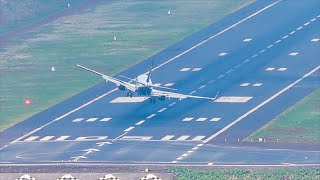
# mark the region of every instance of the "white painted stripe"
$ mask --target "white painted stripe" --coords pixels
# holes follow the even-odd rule
[[[271,67],[269,68],[267,68],[266,71],[272,71],[276,69]]]
[[[195,146],[197,147],[193,147],[192,150],[196,150],[200,147]]]
[[[176,102],[173,102],[167,106],[171,107],[176,104]]]
[[[173,138],[175,136],[173,135],[167,135],[160,140],[162,141],[167,141]]]
[[[212,166],[214,164],[212,163],[208,163],[209,166]]]
[[[167,87],[170,87],[174,85],[174,83],[168,83],[163,86]]]
[[[136,126],[140,125],[146,121],[144,120],[143,120],[139,121],[139,122],[135,124]]]
[[[274,46],[272,44],[267,47],[268,49]]]
[[[163,108],[157,111],[159,112],[160,113],[166,110],[168,108]]]
[[[199,118],[195,121],[202,122],[206,120],[208,119],[206,118]]]
[[[239,86],[245,87],[250,85],[250,83],[243,83]]]
[[[289,37],[290,36],[286,35],[281,38],[284,39],[285,39]]]
[[[112,119],[113,118],[104,118],[99,121],[103,122],[106,122]]]
[[[252,86],[257,87],[263,86],[261,85],[264,83],[256,83]]]
[[[47,141],[53,138],[54,137],[56,136],[45,136],[45,137],[39,140],[40,141]]]
[[[177,163],[177,161],[172,161],[172,163]]]
[[[266,49],[262,49],[264,50],[259,51],[259,53],[263,53],[267,50]]]
[[[312,42],[316,42],[320,41],[320,39],[319,38],[315,38],[310,41]]]
[[[226,72],[226,74],[228,74],[232,72],[233,71],[235,70],[232,69]]]
[[[314,18],[310,20],[312,22],[316,20],[318,18]]]
[[[221,118],[213,118],[209,121],[214,122],[216,122],[221,120]]]
[[[188,154],[186,153],[181,156],[184,157],[188,156]]]
[[[246,63],[250,61],[250,59],[246,59],[243,63]],[[253,56],[253,58],[254,58],[254,57]]]
[[[139,103],[143,102],[149,98],[150,97],[141,96],[139,97],[118,97],[114,99],[111,101],[109,102],[112,103]]]
[[[202,144],[198,144],[197,147],[200,147],[204,145],[203,142]]]
[[[291,35],[295,33],[297,31],[293,31],[289,33]]]
[[[268,9],[273,6],[282,1],[283,0],[279,0],[265,7],[245,18],[230,26],[216,34],[208,38],[192,47],[185,51],[179,54],[168,60],[156,67],[151,70],[156,70],[180,57],[198,47],[212,39],[224,33],[242,23]],[[117,88],[114,89],[82,105],[77,108],[72,110],[65,114],[55,119],[28,133],[20,137],[13,141],[11,142],[13,143],[30,135],[51,124],[56,121],[58,121],[71,114],[87,106],[100,99],[117,90]]]
[[[258,54],[255,54],[250,57],[253,58],[254,58],[258,56]]]
[[[58,138],[54,140],[58,141],[62,141],[65,140],[71,136],[61,136]]]
[[[276,44],[281,42],[283,40],[278,40],[274,43]]]
[[[126,132],[127,132],[135,128],[136,127],[131,126],[133,127],[130,127],[124,130]]]
[[[206,137],[204,136],[197,136],[191,140],[198,141],[199,141],[203,139],[204,138]]]
[[[225,56],[229,53],[223,52],[218,55],[220,56]]]
[[[179,141],[183,141],[190,137],[191,136],[185,135],[183,135],[181,136],[175,140]]]
[[[286,68],[279,68],[278,71],[286,71],[288,69]]]
[[[195,118],[192,117],[187,117],[182,120],[183,121],[190,121]]]
[[[87,122],[93,122],[97,120],[99,118],[89,118],[89,119],[85,121]]]
[[[310,22],[308,22],[303,25],[306,26],[310,24]]]
[[[195,68],[191,71],[198,71],[202,70],[202,68]]]
[[[152,117],[156,116],[156,114],[152,114],[148,116],[147,119],[151,119]]]
[[[72,121],[73,122],[79,122],[85,119],[83,118],[77,118]]]
[[[183,159],[183,157],[178,157],[177,160],[179,160]]]
[[[100,140],[107,139],[108,136],[82,136],[75,139],[77,141],[85,141]]]
[[[189,93],[191,95],[195,93],[197,91],[193,91]]]
[[[152,84],[155,86],[161,86],[161,83],[154,83],[156,84]]]
[[[292,52],[288,55],[293,56],[295,56],[299,54],[298,52]]]
[[[191,150],[186,152],[189,153],[187,154],[195,152]]]
[[[286,87],[263,102],[249,111],[238,118],[234,121],[229,124],[214,134],[212,135],[204,141],[203,142],[203,143],[207,143],[219,135],[245,118],[249,115],[251,114],[260,108],[274,99],[297,84],[297,83],[301,82],[301,81],[315,72],[319,69],[320,69],[320,65],[314,69],[309,72],[302,77]]]
[[[320,15],[316,16],[319,18],[320,18]]]
[[[36,140],[39,136],[32,136],[28,138],[23,141],[32,141]]]
[[[233,96],[223,96],[221,97],[220,97],[213,102],[229,103],[244,103],[248,101],[254,97],[249,97]]]
[[[225,76],[223,75],[221,75],[217,77],[219,79]]]
[[[153,137],[151,136],[124,136],[120,139],[123,140],[149,140]]]
[[[248,38],[243,40],[244,42],[248,42],[252,41],[252,39]]]
[[[190,70],[192,68],[184,68],[180,69],[181,72],[185,72]]]
[[[205,85],[200,86],[198,89],[202,89],[207,86]]]
[[[300,30],[304,27],[301,26],[296,29],[296,30]]]

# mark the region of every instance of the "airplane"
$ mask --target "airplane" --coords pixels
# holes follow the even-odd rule
[[[143,74],[138,76],[134,79],[125,76],[119,75],[119,76],[131,81],[135,83],[133,83],[124,81],[101,73],[88,68],[81,65],[77,64],[77,66],[85,70],[101,76],[107,82],[109,81],[115,84],[120,91],[124,91],[128,90],[127,97],[133,97],[133,92],[138,94],[138,96],[146,96],[150,98],[150,103],[155,103],[157,98],[158,99],[162,101],[166,99],[175,98],[181,100],[187,98],[203,99],[214,100],[217,98],[219,91],[217,93],[215,97],[214,98],[208,97],[190,95],[171,92],[167,91],[159,90],[160,89],[165,89],[175,91],[178,89],[175,89],[158,85],[153,84],[151,80],[151,76],[153,67],[153,62],[151,68],[147,74]]]

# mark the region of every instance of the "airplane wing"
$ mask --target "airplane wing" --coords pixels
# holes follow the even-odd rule
[[[197,96],[190,95],[177,93],[169,92],[153,89],[151,93],[151,96],[160,97],[165,96],[163,97],[172,98],[180,99],[191,98],[202,99],[215,100],[217,98],[219,91],[214,98],[209,97]]]
[[[104,79],[107,81],[109,81],[117,85],[118,86],[122,85],[123,86],[127,89],[134,92],[135,90],[135,85],[118,79],[101,73],[88,68],[80,65],[78,63],[77,66],[85,70],[99,75]]]

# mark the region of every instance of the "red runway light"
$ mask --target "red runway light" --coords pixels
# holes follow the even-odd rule
[[[26,105],[30,105],[31,104],[31,100],[30,99],[26,99],[25,102]]]

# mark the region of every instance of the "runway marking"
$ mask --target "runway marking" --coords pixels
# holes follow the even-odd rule
[[[221,120],[221,118],[213,118],[209,121],[213,122],[217,122]]]
[[[214,38],[224,33],[242,23],[266,10],[282,1],[283,0],[279,0],[269,5],[250,15],[234,24],[228,27],[216,34],[208,38],[192,47],[185,51],[173,57],[165,62],[154,68],[152,69],[154,70],[158,69],[163,66],[171,62],[189,52],[205,43]],[[100,99],[117,90],[117,88],[115,88],[108,92],[103,94],[100,96],[80,106],[57,118],[50,122],[45,124],[40,127],[35,129],[28,133],[22,136],[11,142],[12,143],[14,143],[32,134],[49,125],[56,121],[58,121],[71,114],[87,106]]]
[[[163,108],[157,111],[158,112],[160,113],[166,110],[168,108]]]
[[[183,135],[181,136],[175,140],[179,141],[183,141],[189,138],[191,136],[187,135]]]
[[[289,37],[289,35],[286,35],[281,38],[284,39],[285,39]]]
[[[208,119],[209,118],[199,118],[195,120],[198,122],[202,122]]]
[[[320,39],[319,38],[315,38],[310,41],[312,42],[316,42],[320,41]]]
[[[299,54],[298,52],[292,52],[288,55],[293,56],[295,56]]]
[[[187,117],[183,119],[184,120],[181,120],[187,122],[185,121],[190,121],[195,118],[192,117]]]
[[[73,122],[79,122],[85,119],[83,118],[77,118],[72,121]]]
[[[170,87],[174,85],[174,83],[168,83],[163,86],[167,87]]]
[[[226,74],[228,74],[232,72],[233,71],[235,70],[232,69],[226,72]]]
[[[192,68],[184,68],[180,69],[181,72],[185,72],[190,70]]]
[[[203,139],[204,138],[206,137],[204,136],[197,136],[191,140],[195,141],[199,141]]]
[[[223,96],[221,97],[220,97],[213,102],[228,103],[244,103],[248,101],[254,97],[249,97],[233,96]]]
[[[175,105],[176,103],[177,102],[173,102],[171,103],[167,106],[171,107]]]
[[[258,56],[258,54],[255,54],[250,57],[253,58],[254,58]],[[249,62],[251,60],[247,60],[244,62]]]
[[[106,122],[112,119],[113,118],[106,117],[108,118],[104,118],[99,121],[103,122]]]
[[[217,79],[219,79],[225,76],[223,75],[225,74],[218,76]]]
[[[276,69],[272,67],[271,67],[269,68],[267,68],[266,71],[272,71]]]
[[[284,68],[279,68],[278,71],[286,71],[288,69],[286,68],[282,67]]]
[[[61,136],[58,138],[54,140],[57,141],[61,141],[65,140],[71,136]]]
[[[197,147],[201,147],[205,144],[202,143],[200,144],[198,144]]]
[[[23,141],[32,141],[36,140],[39,136],[32,136],[28,138]]]
[[[186,153],[181,156],[184,157],[188,156],[188,153]]]
[[[89,119],[85,121],[87,122],[93,122],[97,120],[99,118],[89,118]]]
[[[195,68],[191,71],[195,71],[196,72],[202,70],[202,68]]]
[[[200,86],[198,89],[202,89],[207,86],[205,85]]]
[[[272,44],[267,47],[269,49],[275,45]]]
[[[220,56],[226,56],[228,53],[223,52],[218,55]]]
[[[197,91],[193,91],[189,93],[191,95],[195,93]]]
[[[276,44],[280,43],[282,40],[278,40],[274,43]]]
[[[212,166],[214,164],[212,163],[208,163],[208,166]]]
[[[292,35],[297,31],[293,31],[288,34]]]
[[[145,120],[142,120],[137,123],[134,125],[138,126],[145,122]]]
[[[243,63],[246,63],[250,61],[250,59],[246,59]],[[254,58],[253,56],[252,58]],[[255,57],[256,57],[256,56],[255,55]]]
[[[313,22],[318,18],[314,18],[309,21]]]
[[[128,128],[123,131],[128,132],[131,130],[135,128],[135,127],[132,126]]]
[[[167,135],[160,140],[162,141],[167,141],[173,138],[175,136],[173,135]]]
[[[156,114],[152,114],[148,116],[147,119],[151,119],[152,117],[156,116]]]
[[[119,139],[121,140],[149,140],[153,137],[151,136],[123,136],[123,137]]]
[[[301,26],[296,29],[298,31],[302,29],[304,27]]]
[[[161,86],[161,83],[154,83],[156,84],[152,84],[155,86]]]
[[[263,83],[256,83],[252,86],[257,87],[259,87],[263,85]]]
[[[248,42],[252,41],[252,39],[248,38],[243,40],[244,42]]]
[[[149,98],[150,97],[141,96],[139,97],[118,97],[111,101],[109,102],[112,103],[138,103],[143,102]]]
[[[83,136],[76,138],[75,141],[87,141],[90,140],[88,141],[95,140],[102,140],[107,139],[108,136]]]
[[[311,23],[309,22],[308,22],[303,25],[306,26],[307,26]]]
[[[250,83],[243,83],[239,86],[246,87],[250,85]]]
[[[45,137],[39,140],[40,141],[46,141],[50,140],[56,136],[45,136]]]
[[[259,51],[259,53],[263,53],[266,52],[266,49],[262,49],[264,50]]]

